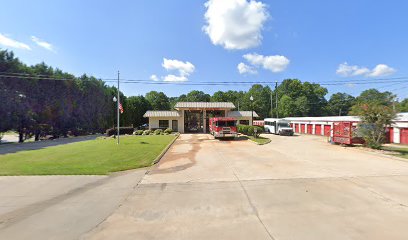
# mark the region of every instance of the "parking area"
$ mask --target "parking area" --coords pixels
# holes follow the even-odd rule
[[[248,141],[214,141],[210,135],[200,134],[183,134],[168,151],[159,163],[153,167],[131,194],[111,216],[82,238],[87,239],[281,239],[408,239],[408,228],[408,162],[361,150],[331,145],[326,143],[324,138],[316,136],[283,137],[272,135],[264,135],[273,141],[269,144],[260,146]]]

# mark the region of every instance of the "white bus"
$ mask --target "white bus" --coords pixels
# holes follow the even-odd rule
[[[268,118],[264,119],[264,128],[266,133],[269,133],[281,135],[288,135],[293,136],[294,133],[293,130],[290,125],[290,122],[286,120],[277,118]]]

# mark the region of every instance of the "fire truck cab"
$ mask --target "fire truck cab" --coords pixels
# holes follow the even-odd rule
[[[214,117],[216,118],[211,118],[209,119],[209,123],[210,133],[216,138],[234,138],[238,136],[237,128],[236,123],[238,121],[234,118],[228,117]]]

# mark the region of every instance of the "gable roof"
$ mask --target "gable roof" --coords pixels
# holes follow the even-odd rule
[[[230,111],[229,113],[228,111],[228,116],[231,117],[250,117],[252,116],[251,111]],[[254,110],[253,113],[253,117],[259,117],[257,113]]]
[[[180,117],[180,115],[178,111],[148,111],[142,116],[145,117]]]
[[[177,102],[174,108],[178,109],[181,108],[204,108],[223,109],[231,109],[235,108],[235,105],[231,102]]]

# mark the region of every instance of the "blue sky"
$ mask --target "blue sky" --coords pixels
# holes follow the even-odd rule
[[[290,1],[286,0],[274,1],[217,0],[205,1],[168,0],[130,1],[81,1],[77,0],[63,1],[28,1],[15,0],[3,2],[0,18],[0,48],[13,50],[24,63],[33,64],[43,61],[52,66],[77,75],[85,73],[104,78],[114,78],[119,69],[123,78],[149,80],[154,74],[157,81],[182,81],[189,82],[212,81],[280,81],[286,78],[297,78],[303,81],[327,83],[333,81],[358,79],[370,81],[369,79],[407,77],[408,32],[406,28],[408,1],[382,1],[354,0],[332,1]],[[151,90],[163,91],[170,96],[176,96],[194,89],[212,93],[219,90],[247,90],[249,85],[219,86],[195,86],[122,84],[122,90],[127,96],[143,94]],[[408,82],[400,83],[391,82],[378,84],[326,86],[331,94],[340,91],[355,95],[370,87],[377,87],[381,90],[393,90],[401,98],[408,97]],[[237,65],[241,63],[241,74]]]

